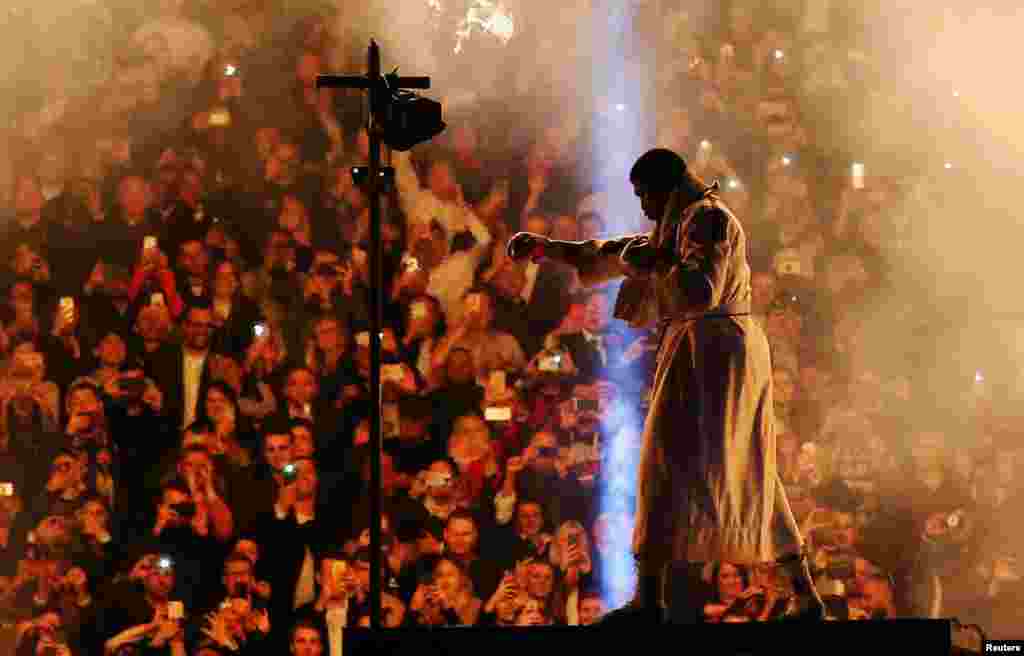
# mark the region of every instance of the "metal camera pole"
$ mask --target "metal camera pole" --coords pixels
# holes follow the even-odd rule
[[[380,193],[390,181],[382,180],[381,149],[383,132],[392,95],[399,88],[429,88],[430,80],[425,77],[391,77],[390,82],[398,88],[389,87],[389,80],[381,74],[380,48],[372,39],[368,51],[368,73],[364,76],[319,75],[316,81],[317,88],[356,88],[368,91],[370,108],[368,119],[369,153],[367,191],[369,198],[371,235],[368,259],[370,266],[370,337],[371,365],[370,369],[371,413],[370,449],[371,453],[370,572],[371,629],[381,629],[381,581],[382,559],[381,540],[382,434],[381,347],[383,317],[383,284]]]

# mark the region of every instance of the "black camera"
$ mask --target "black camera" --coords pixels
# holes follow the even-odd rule
[[[575,399],[575,410],[578,412],[599,412],[599,401],[588,399]]]

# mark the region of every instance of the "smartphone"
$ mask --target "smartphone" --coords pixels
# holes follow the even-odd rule
[[[168,619],[172,621],[180,621],[184,619],[184,606],[182,601],[169,601],[167,607]]]
[[[0,497],[10,497],[14,496],[14,483],[10,482],[4,482],[0,484]]]
[[[151,236],[145,236],[143,242],[143,251],[155,251],[158,247],[158,240],[156,236],[149,235]]]
[[[427,310],[425,304],[422,302],[417,302],[411,305],[411,318],[415,320],[422,319],[427,316]]]
[[[485,409],[485,420],[489,422],[506,422],[511,420],[512,415],[512,411],[510,407],[489,407]]]
[[[420,270],[420,265],[418,259],[410,256],[405,258],[404,267],[405,271],[414,272]]]
[[[576,546],[579,541],[579,535],[575,532],[570,532],[567,537],[567,541],[570,546]]]
[[[231,125],[231,115],[226,109],[219,109],[211,112],[209,116],[209,125],[216,127],[225,127]]]
[[[283,467],[282,472],[282,477],[286,483],[290,483],[294,482],[297,478],[297,469],[293,463],[288,463]]]
[[[561,361],[562,355],[559,353],[555,353],[541,358],[538,364],[538,369],[542,372],[559,372],[561,368]]]
[[[599,412],[599,402],[595,400],[585,399],[574,399],[574,404],[576,412]]]
[[[166,301],[163,292],[157,292],[150,295],[150,305],[161,307],[166,307]]]
[[[268,332],[268,328],[266,322],[256,322],[253,327],[253,334],[254,338],[263,338],[267,336]]]
[[[865,165],[860,162],[854,162],[851,167],[851,176],[853,189],[861,190],[865,188]]]
[[[70,297],[62,297],[59,302],[59,306],[63,312],[67,313],[69,312],[73,312],[75,305],[74,298]]]

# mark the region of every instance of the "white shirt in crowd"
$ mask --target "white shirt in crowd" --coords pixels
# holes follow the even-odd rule
[[[328,648],[327,653],[331,656],[342,656],[343,637],[344,629],[347,625],[348,619],[348,600],[341,604],[328,606],[325,615],[326,623],[328,631]]]
[[[203,369],[208,353],[195,353],[185,350],[184,355],[183,379],[184,389],[184,419],[182,429],[188,426],[195,420],[199,397],[199,393]]]
[[[524,302],[529,303],[532,297],[540,267],[539,263],[531,261],[527,265],[525,271],[525,279],[526,281],[522,290],[520,296]]]

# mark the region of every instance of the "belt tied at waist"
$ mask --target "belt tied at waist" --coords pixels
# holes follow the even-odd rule
[[[656,361],[660,359],[665,337],[669,326],[674,323],[710,318],[720,318],[740,316],[750,316],[751,308],[749,300],[724,304],[702,312],[685,313],[663,317],[658,320],[659,328],[659,335]]]

